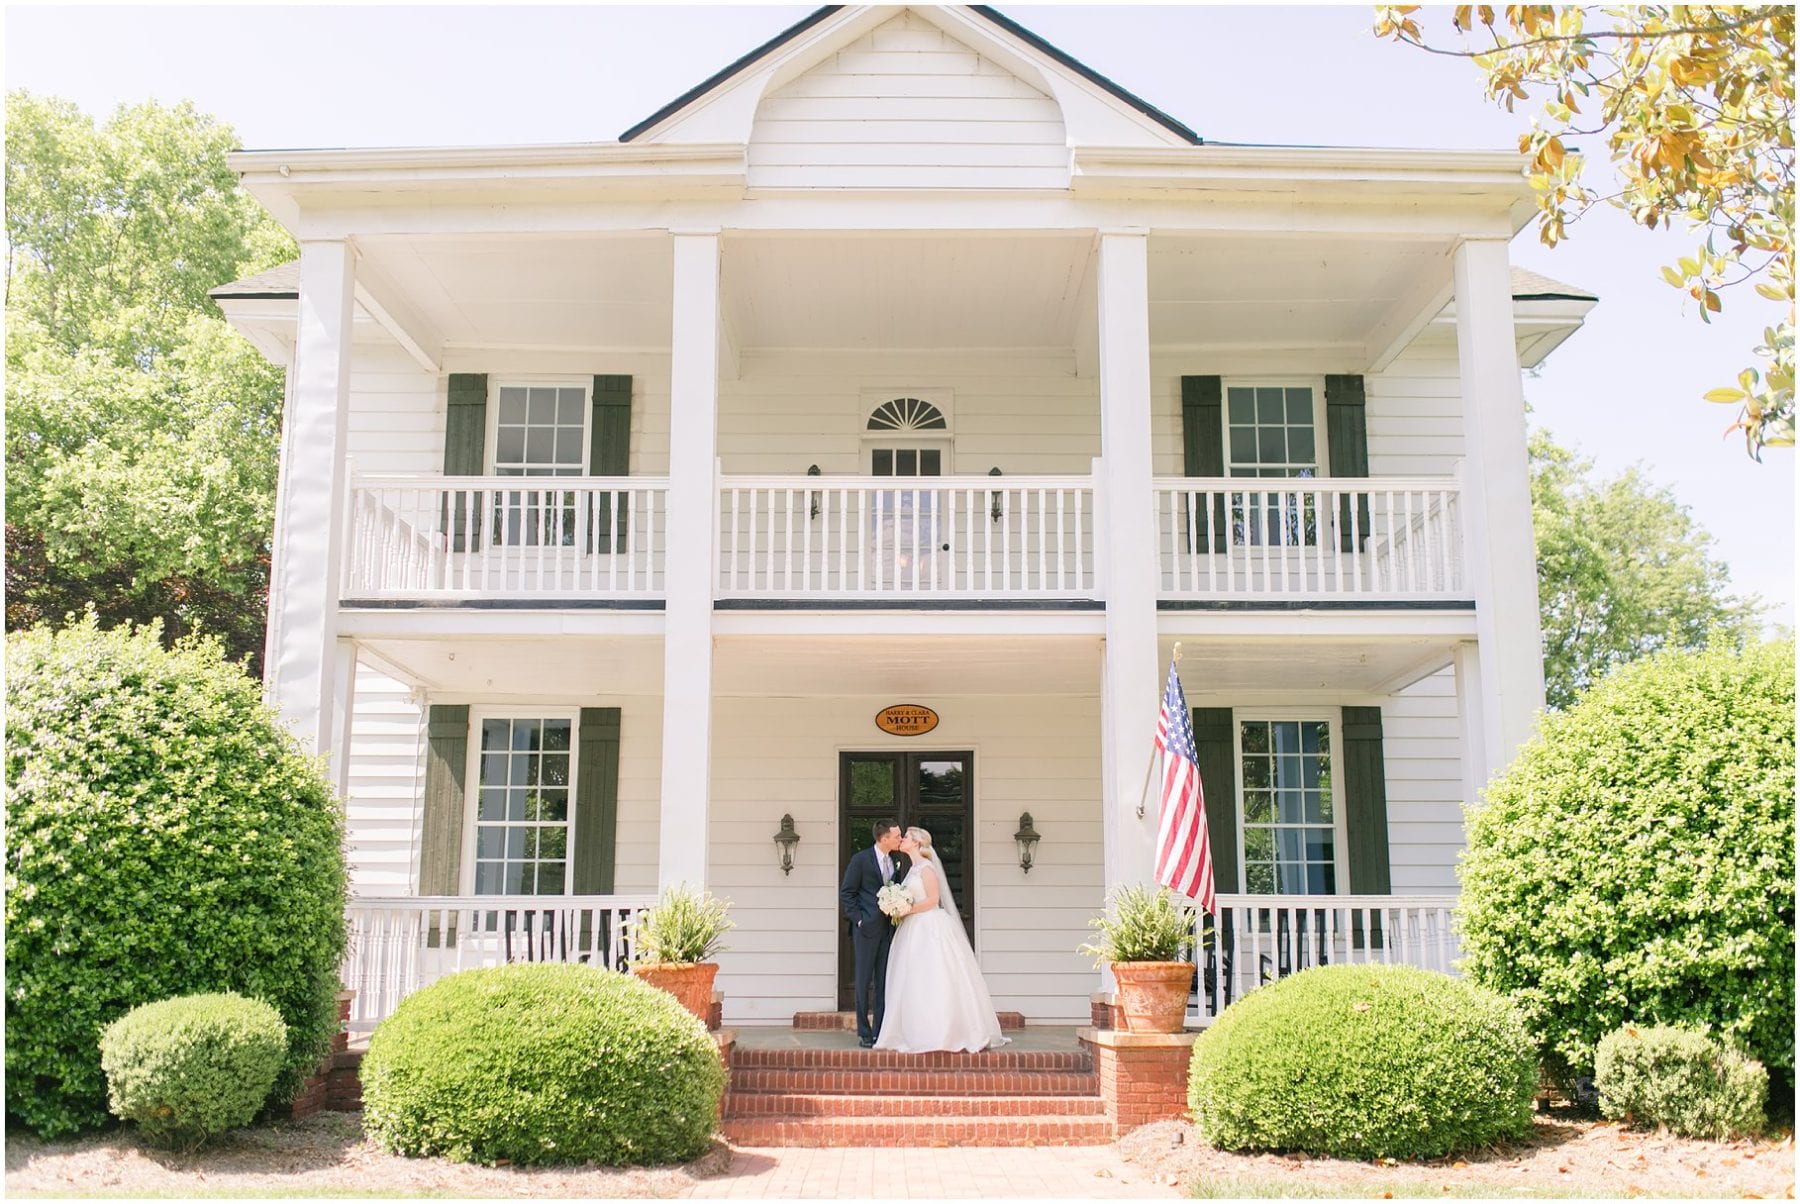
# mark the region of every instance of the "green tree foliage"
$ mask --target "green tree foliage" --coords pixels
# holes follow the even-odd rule
[[[48,1137],[104,1123],[108,1115],[99,1044],[103,1027],[138,1005],[192,993],[233,991],[266,1001],[281,1014],[288,1032],[276,1100],[287,1100],[323,1055],[337,1026],[335,998],[346,937],[342,815],[317,759],[304,756],[255,683],[223,658],[216,640],[195,637],[165,651],[155,629],[101,628],[92,616],[59,631],[42,627],[8,636],[6,665],[5,1063],[7,1112]]]
[[[1599,1040],[1625,1023],[1703,1028],[1740,1044],[1772,1071],[1791,1077],[1794,1061],[1795,645],[1779,641],[1742,650],[1669,651],[1621,669],[1587,692],[1567,711],[1544,718],[1541,731],[1468,813],[1468,846],[1460,867],[1464,968],[1474,981],[1513,998],[1552,1073],[1562,1079],[1592,1071]]]
[[[124,106],[100,126],[68,101],[17,92],[7,94],[6,229],[8,628],[59,618],[91,601],[103,616],[143,621],[160,617],[170,641],[200,624],[221,632],[234,655],[261,653],[283,375],[229,328],[206,294],[210,288],[292,257],[292,242],[239,188],[224,158],[236,143],[232,130],[185,104]]]
[[[1754,354],[1767,361],[1763,368],[1745,367],[1734,384],[1710,390],[1705,399],[1741,407],[1738,422],[1752,456],[1771,445],[1791,446],[1794,438],[1794,6],[1780,5],[1456,6],[1448,22],[1463,41],[1459,47],[1432,46],[1418,24],[1418,6],[1377,6],[1376,34],[1440,54],[1471,58],[1484,75],[1487,94],[1511,111],[1517,101],[1543,97],[1542,109],[1520,141],[1540,210],[1539,235],[1548,246],[1562,241],[1568,226],[1596,204],[1608,203],[1626,212],[1635,223],[1652,228],[1681,222],[1701,241],[1697,251],[1662,269],[1667,283],[1691,296],[1703,321],[1722,309],[1724,289],[1747,286],[1783,309]],[[1584,179],[1585,156],[1573,149],[1573,138],[1604,140],[1617,188],[1604,197]]]
[[[1591,465],[1541,431],[1533,431],[1529,445],[1533,509],[1548,705],[1559,710],[1619,666],[1666,648],[1699,649],[1719,639],[1739,645],[1755,635],[1761,602],[1729,595],[1728,567],[1710,555],[1712,538],[1666,488],[1655,484],[1634,467],[1611,479],[1595,480]]]

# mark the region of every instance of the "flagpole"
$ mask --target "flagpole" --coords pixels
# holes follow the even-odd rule
[[[1146,811],[1146,802],[1150,784],[1158,758],[1158,750],[1153,746],[1147,764],[1144,779],[1135,813],[1139,819],[1144,818]],[[1173,646],[1172,663],[1178,666],[1182,659],[1181,644],[1178,640]]]

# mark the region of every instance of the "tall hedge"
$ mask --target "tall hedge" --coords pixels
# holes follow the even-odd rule
[[[251,680],[209,640],[189,640],[165,652],[154,628],[101,630],[92,616],[58,633],[43,629],[10,635],[7,642],[6,1111],[47,1137],[106,1122],[107,1098],[98,1045],[102,1028],[137,1005],[180,995],[231,991],[270,1002],[288,1025],[288,1053],[272,1099],[287,1100],[324,1053],[334,1029],[346,888],[341,812],[317,760],[303,755]]]
[[[1518,1002],[1550,1071],[1561,1079],[1591,1072],[1599,1039],[1625,1023],[1705,1028],[1729,1037],[1790,1080],[1794,1063],[1794,882],[1795,698],[1794,645],[1790,640],[1736,651],[1721,646],[1698,653],[1669,652],[1619,670],[1562,713],[1545,717],[1541,732],[1469,812],[1469,846],[1462,863],[1462,920],[1468,973]]]

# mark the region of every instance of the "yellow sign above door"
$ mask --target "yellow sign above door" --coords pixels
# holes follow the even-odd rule
[[[876,725],[881,731],[899,736],[916,736],[930,732],[938,726],[939,718],[936,712],[929,707],[913,704],[899,704],[882,709],[875,717]]]

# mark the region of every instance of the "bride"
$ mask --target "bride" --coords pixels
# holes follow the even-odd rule
[[[900,922],[889,953],[885,991],[885,1015],[875,1048],[907,1052],[954,1051],[973,1052],[1006,1044],[993,1005],[927,830],[909,827],[899,847],[913,860],[903,884],[914,902]]]

